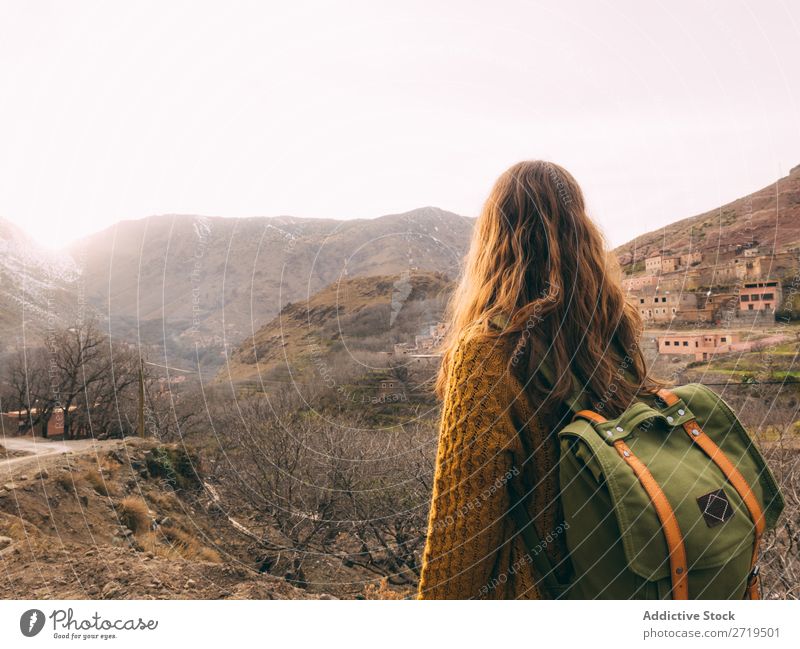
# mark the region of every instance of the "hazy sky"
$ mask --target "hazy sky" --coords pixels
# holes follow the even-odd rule
[[[547,158],[566,165],[584,186],[592,212],[615,244],[665,223],[706,210],[770,183],[800,162],[800,9],[797,2],[564,2],[500,1],[238,2],[149,2],[0,0],[0,216],[13,220],[45,244],[57,245],[125,218],[172,212],[233,216],[289,214],[310,217],[371,217],[430,204],[474,216],[498,173],[521,158]]]

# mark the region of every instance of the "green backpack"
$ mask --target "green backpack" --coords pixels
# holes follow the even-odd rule
[[[785,505],[774,478],[750,436],[722,398],[703,385],[691,384],[669,390],[662,390],[648,402],[638,401],[614,421],[579,406],[579,398],[573,401],[574,420],[558,432],[560,494],[571,573],[568,583],[559,582],[521,499],[510,510],[528,549],[543,593],[557,599],[759,599],[757,549],[765,529],[773,529]]]

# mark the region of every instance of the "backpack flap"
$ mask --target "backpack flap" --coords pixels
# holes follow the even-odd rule
[[[589,503],[570,502],[570,480],[589,480],[610,504],[618,529],[629,569],[646,580],[656,581],[670,577],[669,552],[662,525],[648,494],[631,468],[612,444],[622,438],[632,453],[645,465],[666,496],[678,521],[686,549],[689,570],[721,567],[733,557],[753,547],[753,526],[745,505],[717,467],[679,426],[685,418],[694,416],[704,426],[710,409],[687,391],[675,390],[687,402],[659,412],[644,404],[636,404],[618,419],[597,425],[578,418],[559,432],[563,453],[569,453],[572,457],[564,466],[574,467],[562,476],[562,496],[565,512],[580,516]],[[714,439],[751,483],[754,493],[774,521],[774,493],[765,498],[764,485],[769,486],[769,480],[757,480],[764,461],[756,462],[749,449],[753,448],[741,426],[732,426],[718,407],[708,428],[719,432],[719,419],[725,419],[729,426]],[[580,539],[572,539],[570,553],[594,554],[602,562],[603,548],[581,546]],[[700,406],[694,414],[687,406]]]

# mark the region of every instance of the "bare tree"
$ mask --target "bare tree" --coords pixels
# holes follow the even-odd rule
[[[64,438],[70,439],[78,436],[117,433],[124,435],[134,430],[138,400],[135,388],[139,378],[139,356],[135,349],[122,343],[115,343],[91,322],[56,331],[46,340],[46,347],[20,350],[9,359],[4,369],[4,407],[20,410],[20,419],[30,428],[40,426],[43,435],[47,435],[48,425],[53,416],[63,417]]]
[[[139,379],[140,363],[139,356],[135,349],[123,344],[114,344],[106,338],[106,343],[93,362],[103,371],[94,372],[95,367],[89,365],[87,373],[94,378],[84,386],[83,394],[76,404],[71,423],[75,433],[92,436],[107,435],[116,435],[123,436],[135,431],[137,422],[138,396],[136,389]]]
[[[194,435],[207,432],[211,426],[208,415],[208,409],[215,407],[218,400],[216,390],[212,387],[202,390],[193,383],[176,386],[157,379],[148,372],[148,366],[144,364],[145,410],[145,423],[148,434],[165,441],[183,440]]]
[[[4,376],[4,391],[3,406],[5,410],[18,410],[21,427],[25,429],[40,429],[42,436],[47,436],[48,424],[54,409],[53,389],[47,360],[48,358],[47,350],[43,348],[18,349],[6,362]]]
[[[384,576],[396,584],[413,584],[418,577],[418,564],[426,527],[433,460],[429,429],[372,430],[351,414],[346,421],[321,415],[281,395],[273,399],[255,398],[218,412],[215,427],[225,431],[227,445],[225,454],[216,460],[217,476],[228,493],[246,502],[253,516],[263,524],[262,548],[270,571],[280,570],[281,561],[286,577],[298,585],[305,584],[304,565],[309,556],[325,557]]]
[[[766,406],[759,408],[763,423],[758,432],[759,445],[777,481],[786,504],[776,529],[764,535],[761,548],[761,581],[765,599],[800,599],[800,445],[795,432],[798,412],[796,401],[793,408],[773,408]]]
[[[103,380],[112,371],[111,356],[108,352],[108,338],[99,331],[93,321],[81,325],[58,331],[47,340],[50,356],[50,363],[55,370],[57,379],[54,398],[56,403],[55,408],[62,413],[64,425],[64,438],[71,439],[77,434],[72,425],[76,418],[83,424],[81,413],[76,411],[80,405],[88,408],[87,398],[96,383]]]

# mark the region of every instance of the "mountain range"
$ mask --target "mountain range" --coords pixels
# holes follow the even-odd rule
[[[72,322],[82,314],[77,291],[80,275],[80,271],[70,256],[59,255],[41,247],[19,228],[7,220],[0,219],[0,352],[31,344],[35,344],[54,327],[66,322]]]
[[[231,218],[182,215],[164,215],[123,221],[79,241],[58,257],[41,250],[17,228],[6,221],[0,231],[0,249],[6,250],[0,269],[3,305],[26,304],[27,313],[49,314],[50,326],[71,323],[76,311],[104,322],[113,336],[149,346],[170,363],[215,367],[223,363],[226,353],[276,315],[285,304],[307,298],[342,277],[360,277],[432,270],[451,278],[457,275],[471,234],[473,219],[430,206],[403,213],[369,219],[339,220],[274,217]],[[3,309],[0,331],[4,341],[18,336],[23,318],[21,307]],[[47,329],[39,318],[27,328],[33,338]],[[59,295],[55,307],[47,289]]]
[[[445,275],[437,272],[405,271],[399,274],[362,277],[343,277],[306,299],[285,305],[280,313],[244,340],[217,376],[221,381],[272,381],[301,383],[307,379],[341,383],[336,375],[351,377],[387,365],[385,352],[391,351],[394,343],[412,343],[416,335],[441,320],[454,283]]]
[[[240,218],[186,215],[161,215],[122,221],[57,252],[42,249],[17,227],[0,218],[0,351],[39,341],[53,327],[68,325],[77,319],[96,318],[116,337],[139,343],[168,364],[205,368],[212,375],[230,358],[239,365],[247,356],[246,346],[289,304],[308,301],[321,290],[353,278],[433,272],[450,281],[457,276],[469,242],[474,220],[432,206],[403,213],[358,220],[307,219],[288,216]],[[800,165],[776,183],[713,210],[671,224],[638,237],[614,250],[624,268],[629,268],[655,252],[696,250],[708,255],[737,246],[755,245],[778,252],[800,246]]]

